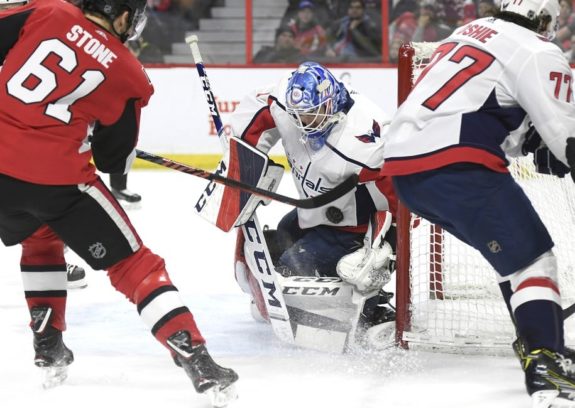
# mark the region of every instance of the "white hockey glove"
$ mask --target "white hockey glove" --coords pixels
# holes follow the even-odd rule
[[[391,280],[390,264],[393,259],[393,251],[390,244],[384,241],[382,245],[372,249],[370,246],[365,246],[352,253],[341,258],[337,264],[336,271],[342,280],[354,286],[357,291],[361,293],[366,293],[379,290]]]

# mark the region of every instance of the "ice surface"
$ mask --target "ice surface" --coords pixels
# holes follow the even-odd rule
[[[128,213],[146,244],[165,259],[171,278],[195,316],[213,356],[220,364],[234,368],[240,375],[238,385],[239,399],[230,407],[321,408],[515,408],[530,406],[530,400],[524,389],[522,371],[513,357],[462,356],[397,350],[339,356],[299,349],[280,343],[267,325],[252,321],[249,309],[249,299],[241,292],[234,279],[232,270],[235,233],[224,233],[193,214],[192,208],[206,181],[171,171],[135,171],[130,174],[129,188],[143,195],[142,208]],[[208,397],[197,395],[183,371],[174,365],[166,350],[156,342],[139,318],[134,307],[109,285],[105,272],[87,269],[89,286],[85,289],[69,291],[65,343],[74,351],[76,361],[71,365],[65,385],[49,390],[42,389],[40,370],[33,365],[32,336],[27,326],[28,318],[18,268],[20,249],[0,247],[1,274],[0,279],[0,408],[41,406],[45,408],[126,407],[151,408],[201,408],[210,406]],[[274,226],[289,207],[275,203],[259,211],[260,222]],[[286,176],[279,192],[294,196],[296,192]],[[73,254],[67,253],[67,260],[86,265]]]

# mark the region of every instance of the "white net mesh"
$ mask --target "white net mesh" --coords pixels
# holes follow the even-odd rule
[[[414,345],[445,346],[455,351],[510,350],[510,343],[514,340],[515,332],[497,283],[495,272],[477,251],[439,228],[412,214],[410,229],[410,297],[411,328],[403,333],[403,339]],[[575,284],[574,279],[575,253],[573,249],[572,238],[575,227],[575,185],[569,176],[563,179],[537,173],[529,156],[521,159],[513,159],[510,168],[511,173],[527,194],[546,225],[556,245],[554,251],[558,260],[560,286],[564,309],[575,302]],[[412,84],[426,64],[435,47],[433,43],[413,44],[415,53],[412,63]],[[575,344],[575,337],[569,319],[566,323],[566,340],[569,345]]]

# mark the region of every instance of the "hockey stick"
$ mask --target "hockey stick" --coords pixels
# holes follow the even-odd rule
[[[245,239],[245,255],[248,266],[251,260],[253,264],[251,268],[255,271],[254,276],[258,282],[273,331],[278,338],[293,345],[295,341],[294,330],[283,294],[278,275],[273,264],[262,229],[254,212],[246,223],[241,226],[242,232]],[[226,152],[229,148],[227,139],[223,133],[223,124],[215,103],[215,98],[211,90],[210,84],[205,71],[197,42],[197,35],[187,36],[186,41],[189,45],[201,79],[204,91],[223,151]]]
[[[273,192],[265,190],[249,184],[244,183],[240,181],[222,176],[218,172],[213,173],[181,163],[156,155],[140,150],[136,150],[137,157],[141,159],[155,164],[218,183],[245,191],[258,196],[270,199],[297,207],[306,209],[322,207],[341,197],[356,187],[358,180],[357,174],[350,176],[345,181],[329,191],[320,195],[304,199],[296,199]]]
[[[223,123],[219,114],[215,98],[211,89],[210,83],[208,79],[198,45],[198,37],[195,35],[186,36],[185,42],[189,45],[197,71],[202,82],[202,85],[208,105],[215,127],[218,132],[219,137],[223,131]],[[225,143],[224,139],[220,138],[221,143]]]
[[[563,320],[565,320],[572,316],[575,312],[575,304],[573,304],[568,307],[564,309],[563,310]]]

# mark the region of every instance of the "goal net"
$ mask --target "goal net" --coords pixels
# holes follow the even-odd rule
[[[435,225],[410,213],[405,207],[400,207],[398,218],[397,312],[396,341],[404,346],[427,346],[448,351],[477,353],[511,351],[511,343],[515,338],[515,332],[496,280],[496,273],[477,251]],[[574,268],[575,264],[575,185],[569,176],[563,179],[537,173],[532,162],[532,156],[511,160],[510,171],[517,182],[521,185],[545,223],[555,243],[554,251],[557,257],[559,269],[559,281],[564,309],[575,302]],[[401,47],[398,68],[398,101],[399,105],[407,97],[418,75],[428,62],[436,46],[434,43],[412,43]],[[565,326],[567,344],[575,344],[575,338],[568,319]]]

